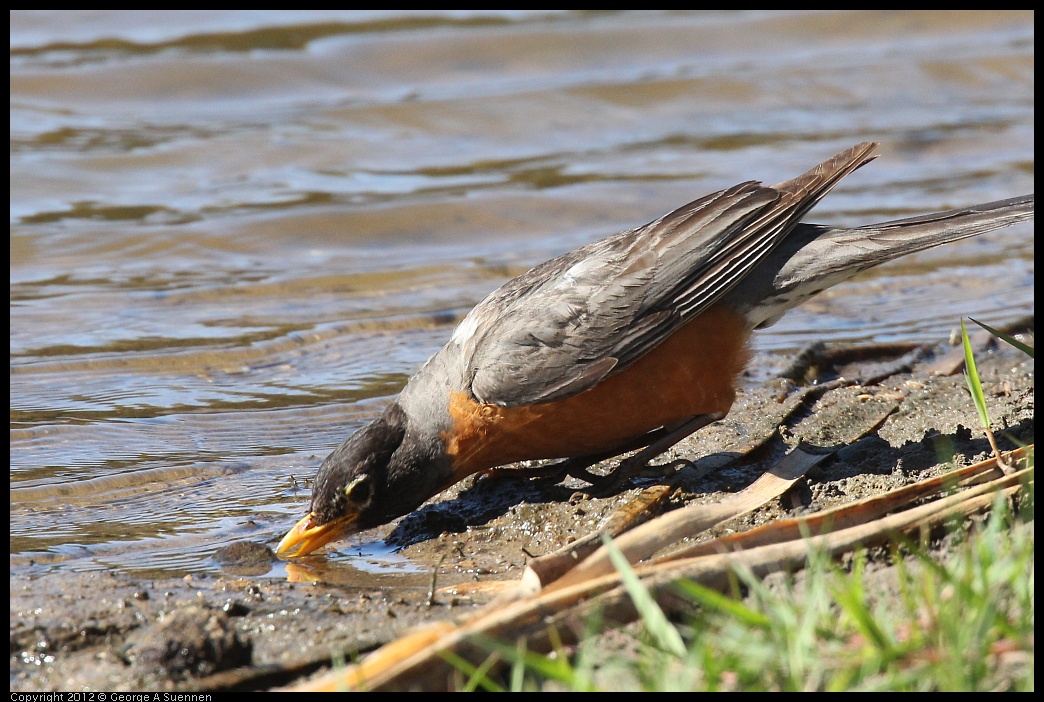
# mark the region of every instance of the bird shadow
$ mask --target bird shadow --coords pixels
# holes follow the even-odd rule
[[[462,490],[453,498],[426,505],[403,518],[386,538],[387,542],[397,548],[402,548],[431,539],[443,533],[462,533],[471,528],[480,527],[508,513],[514,508],[522,504],[565,503],[577,492],[577,488],[554,483],[545,478],[530,478],[523,475],[513,476],[507,470],[494,477],[480,477]]]

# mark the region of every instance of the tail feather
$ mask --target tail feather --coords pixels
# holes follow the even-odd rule
[[[1034,194],[941,212],[853,228],[834,228],[801,223],[788,238],[763,264],[767,273],[774,270],[774,275],[751,276],[748,280],[759,280],[765,289],[747,290],[733,301],[756,327],[770,326],[786,312],[824,290],[861,272],[902,256],[1032,219],[1034,215]]]

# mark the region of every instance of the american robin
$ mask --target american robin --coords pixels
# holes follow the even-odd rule
[[[751,180],[700,198],[648,224],[590,244],[543,263],[492,292],[459,323],[447,344],[426,362],[379,418],[353,435],[323,461],[315,481],[310,512],[283,538],[276,551],[281,556],[304,555],[339,537],[379,525],[412,511],[437,493],[476,472],[526,459],[570,458],[574,466],[590,465],[597,459],[647,447],[620,465],[633,470],[698,428],[726,415],[734,401],[737,378],[749,360],[748,338],[752,330],[773,324],[790,308],[864,270],[900,256],[1033,218],[1034,195],[857,228],[836,228],[798,221],[843,178],[875,158],[876,143],[861,143],[794,178],[769,188]]]

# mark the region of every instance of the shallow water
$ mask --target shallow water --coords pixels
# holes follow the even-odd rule
[[[526,12],[13,12],[11,16],[11,572],[111,568],[148,576],[215,570],[214,549],[238,538],[271,542],[307,509],[307,480],[325,455],[378,410],[415,368],[447,339],[454,323],[491,289],[552,255],[651,219],[705,193],[751,178],[776,183],[861,140],[880,140],[882,158],[848,179],[814,211],[812,222],[858,224],[1033,192],[1034,36],[1032,13]],[[791,352],[809,342],[938,341],[965,315],[1000,324],[1033,311],[1033,225],[1021,225],[899,261],[822,295],[757,337],[763,353]],[[373,548],[365,555],[377,570],[405,567]]]

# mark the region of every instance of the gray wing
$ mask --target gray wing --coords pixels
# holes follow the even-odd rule
[[[873,158],[874,143],[859,144],[793,180],[769,188],[751,180],[696,200],[642,227],[612,236],[552,259],[505,284],[475,307],[455,330],[452,341],[460,346],[472,395],[481,402],[507,406],[541,403],[565,398],[591,388],[610,374],[622,371],[728,292],[771,252],[809,209],[845,176]]]

